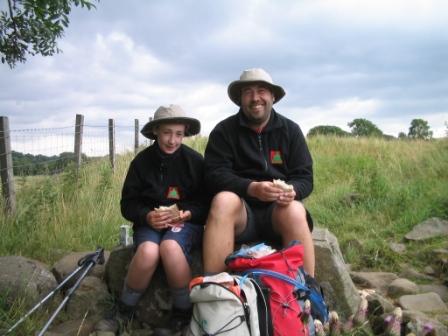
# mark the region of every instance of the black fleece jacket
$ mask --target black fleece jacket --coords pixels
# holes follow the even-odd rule
[[[190,223],[204,225],[208,210],[208,200],[204,192],[203,184],[204,162],[202,156],[192,149],[182,144],[180,148],[174,153],[169,155],[162,152],[156,142],[138,154],[131,163],[122,189],[121,208],[122,215],[136,226],[147,225],[146,218],[147,213],[162,205],[167,206],[176,203],[180,210],[191,210],[192,217]]]
[[[247,191],[249,184],[253,181],[271,181],[275,179],[281,179],[294,186],[297,201],[306,198],[313,190],[313,180],[312,159],[303,134],[298,125],[289,119],[277,113],[272,109],[269,121],[265,128],[259,134],[249,127],[246,118],[241,110],[236,114],[220,122],[211,132],[205,152],[205,176],[206,184],[211,193],[215,194],[221,191],[232,191],[252,204],[263,203],[248,196]]]

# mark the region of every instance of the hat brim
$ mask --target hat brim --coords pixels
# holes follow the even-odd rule
[[[176,117],[174,118],[165,118],[156,120],[152,120],[147,123],[141,130],[141,134],[147,138],[154,140],[156,139],[156,135],[154,133],[154,128],[161,124],[184,124],[188,126],[186,129],[184,136],[186,137],[195,135],[199,133],[201,128],[199,120],[193,118],[183,117]]]
[[[285,95],[284,89],[280,86],[261,80],[245,81],[237,80],[229,84],[228,89],[228,96],[236,105],[241,106],[241,91],[242,87],[255,83],[262,83],[271,89],[275,98],[274,104],[281,100]]]

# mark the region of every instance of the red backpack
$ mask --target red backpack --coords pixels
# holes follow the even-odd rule
[[[226,258],[226,263],[229,269],[254,279],[260,285],[262,294],[260,299],[265,299],[268,306],[268,316],[261,316],[263,309],[258,308],[261,335],[288,336],[292,335],[307,336],[314,334],[313,315],[325,323],[328,316],[328,309],[325,303],[321,292],[309,285],[309,276],[303,272],[303,246],[298,241],[294,241],[287,247],[273,253],[259,257],[254,257],[249,251],[253,252],[259,246],[267,247],[263,243],[250,248],[243,248],[235,252]],[[303,303],[306,298],[311,302],[311,311],[302,311]]]

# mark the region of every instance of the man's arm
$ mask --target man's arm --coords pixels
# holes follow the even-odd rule
[[[301,200],[310,195],[313,189],[313,164],[311,155],[302,132],[298,126],[297,127],[296,131],[291,134],[296,134],[291,139],[290,151],[289,155],[288,166],[289,170],[287,183],[293,185],[295,192],[296,192],[295,199]]]

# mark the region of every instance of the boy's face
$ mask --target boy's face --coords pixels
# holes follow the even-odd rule
[[[160,148],[163,152],[167,154],[171,154],[175,152],[181,145],[185,134],[186,125],[182,124],[160,124],[154,131],[154,133],[157,137],[157,142]]]

